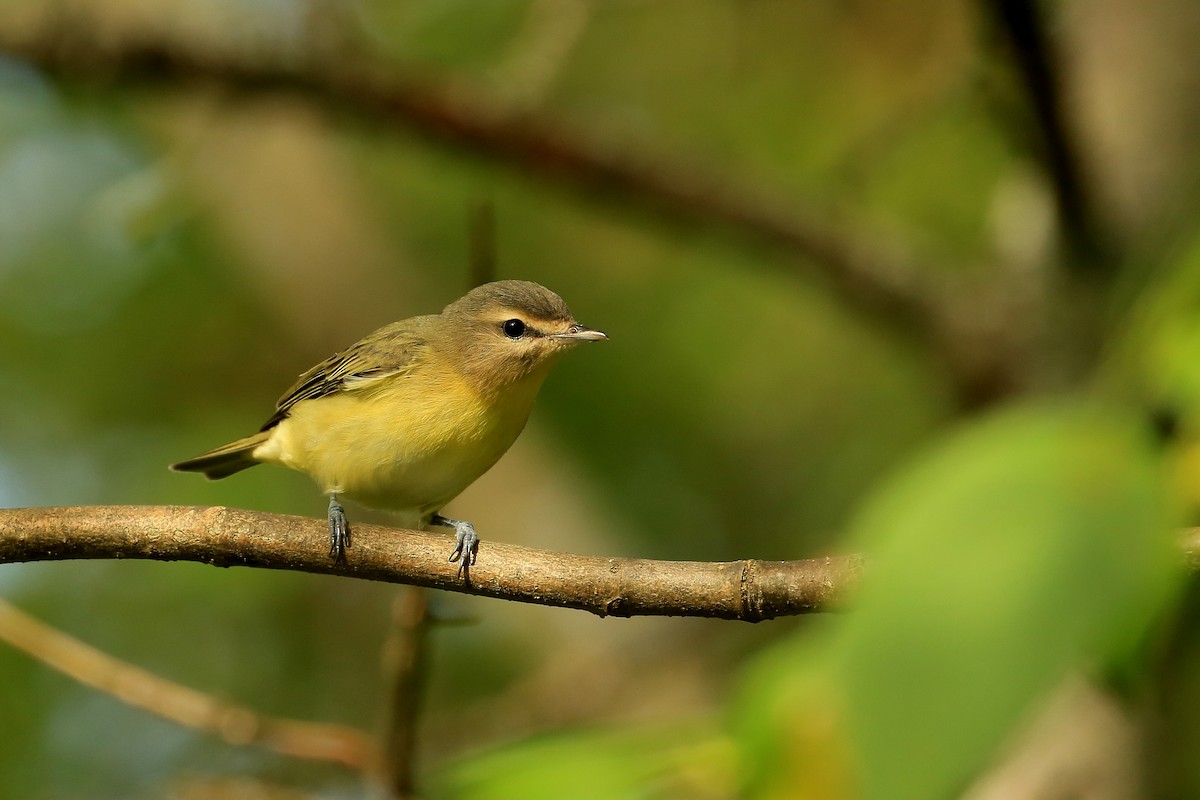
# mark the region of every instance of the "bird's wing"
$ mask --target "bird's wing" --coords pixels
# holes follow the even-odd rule
[[[273,416],[261,427],[263,431],[270,429],[287,417],[293,407],[301,401],[318,398],[339,392],[357,390],[384,378],[408,371],[423,358],[427,348],[427,341],[413,320],[407,320],[384,327],[343,351],[335,354],[301,375],[295,384],[278,400]]]

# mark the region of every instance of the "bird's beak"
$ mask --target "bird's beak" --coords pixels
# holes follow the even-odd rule
[[[607,335],[600,331],[588,328],[582,325],[577,324],[573,324],[566,333],[554,334],[550,335],[550,338],[575,342],[590,341],[603,341],[608,339]]]

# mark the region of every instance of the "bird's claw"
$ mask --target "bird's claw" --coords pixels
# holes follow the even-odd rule
[[[465,521],[457,521],[454,525],[456,541],[456,546],[450,555],[448,560],[453,563],[461,558],[460,571],[476,564],[479,538],[472,524]]]
[[[351,547],[351,532],[342,506],[331,498],[328,512],[330,536],[330,549],[329,556],[334,559],[335,564],[346,564],[346,549]]]
[[[458,576],[469,576],[469,570],[476,562],[480,539],[471,523],[466,521],[452,520],[435,514],[431,519],[432,524],[451,527],[455,530],[456,546],[447,559],[450,563],[459,562]]]

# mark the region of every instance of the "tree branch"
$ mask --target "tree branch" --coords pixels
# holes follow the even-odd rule
[[[581,128],[511,110],[467,88],[402,77],[394,66],[353,58],[347,52],[299,56],[249,48],[199,45],[168,25],[93,34],[94,23],[77,8],[12,22],[0,17],[0,49],[74,82],[176,87],[190,83],[215,84],[242,94],[285,92],[370,123],[403,128],[434,141],[495,162],[623,210],[631,207],[651,210],[667,220],[693,229],[729,231],[802,259],[850,307],[880,319],[945,359],[966,408],[1010,391],[1012,364],[995,354],[1005,352],[1007,340],[995,330],[979,330],[980,321],[995,317],[996,286],[981,286],[944,270],[926,269],[900,254],[905,248],[879,247],[879,233],[831,225],[823,214],[781,194],[716,171],[698,159],[688,160],[624,143],[607,143]],[[779,259],[786,269],[796,270],[795,259]]]
[[[354,543],[347,564],[337,566],[327,555],[328,531],[324,520],[215,507],[153,506],[92,506],[0,510],[0,563],[77,559],[128,558],[195,561],[223,567],[244,566],[332,574],[427,587],[530,603],[585,610],[601,616],[690,616],[752,621],[826,610],[853,586],[863,565],[860,556],[845,556],[795,561],[684,562],[568,555],[485,540],[467,581],[456,575],[457,566],[445,560],[452,547],[452,536],[366,525],[354,525]]]
[[[423,698],[427,664],[428,635],[431,622],[424,591],[408,587],[398,595],[393,605],[393,627],[384,652],[384,668],[388,679],[389,715],[383,736],[381,770],[384,783],[392,797],[403,800],[416,797],[416,752],[418,740],[418,721]]]
[[[182,725],[217,735],[234,745],[255,744],[292,757],[335,762],[359,770],[374,766],[378,760],[376,749],[366,734],[350,727],[267,716],[155,675],[88,645],[42,622],[0,599],[0,639],[25,652],[34,658],[84,684],[113,696],[122,701]]]
[[[983,0],[983,7],[1007,42],[1021,87],[1029,102],[1041,151],[1040,156],[1054,191],[1063,237],[1073,257],[1066,264],[1084,274],[1110,272],[1117,263],[1097,217],[1094,197],[1080,153],[1079,143],[1064,96],[1061,61],[1054,42],[1047,32],[1043,13],[1038,0]]]

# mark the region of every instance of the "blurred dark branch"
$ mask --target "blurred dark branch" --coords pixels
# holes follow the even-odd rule
[[[801,203],[688,160],[603,141],[577,128],[512,111],[473,91],[400,77],[395,67],[356,60],[346,53],[277,57],[268,52],[248,55],[248,48],[199,46],[166,27],[94,34],[85,15],[73,10],[9,24],[0,16],[0,49],[80,85],[163,86],[216,85],[241,94],[285,92],[374,124],[403,127],[429,139],[496,162],[619,209],[641,208],[689,230],[724,230],[796,257],[776,260],[788,270],[807,269],[819,275],[849,306],[883,321],[943,358],[964,406],[979,405],[1009,391],[1016,360],[1007,334],[1020,326],[1006,321],[994,325],[997,294],[992,287],[965,285],[946,271],[912,263],[899,247],[882,247],[879,232],[835,226]]]
[[[1094,194],[1081,155],[1081,149],[1064,94],[1061,62],[1053,39],[1047,34],[1046,23],[1038,0],[983,0],[984,11],[991,18],[1007,44],[1020,84],[1032,112],[1041,159],[1053,187],[1064,242],[1070,256],[1065,263],[1083,275],[1104,275],[1116,266],[1115,254],[1098,218]]]
[[[389,686],[389,716],[384,734],[382,768],[384,782],[392,798],[409,798],[415,796],[415,764],[418,721],[425,679],[427,645],[430,620],[424,590],[408,587],[398,595],[393,606],[393,628],[385,649],[384,664]]]
[[[266,716],[157,676],[90,646],[24,613],[0,598],[0,639],[50,667],[88,686],[111,695],[122,701],[182,725],[216,735],[235,745],[258,745],[291,757],[333,762],[361,771],[377,762],[375,747],[365,733],[342,725],[316,723]]]
[[[153,506],[96,506],[16,509],[0,509],[0,563],[78,559],[128,558],[196,561],[222,567],[241,566],[332,574],[427,587],[516,601],[586,610],[601,616],[690,616],[753,621],[826,610],[851,588],[861,568],[861,558],[850,556],[793,561],[682,562],[570,555],[484,540],[467,582],[457,576],[457,565],[446,561],[454,537],[364,524],[354,525],[354,545],[346,564],[338,565],[328,558],[328,529],[324,520],[215,507]]]

